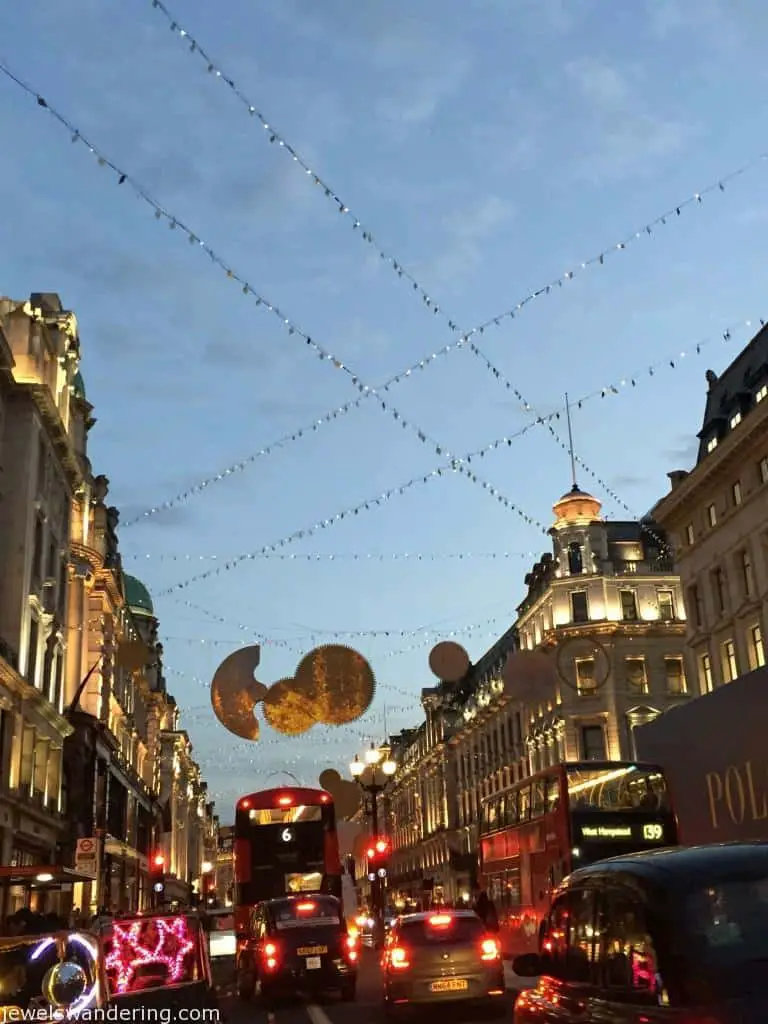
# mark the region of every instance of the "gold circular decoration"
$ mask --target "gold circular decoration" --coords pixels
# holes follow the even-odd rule
[[[152,663],[154,656],[148,645],[139,639],[119,641],[115,655],[115,661],[116,665],[132,673],[141,671]]]
[[[319,775],[319,784],[332,795],[337,816],[341,820],[350,820],[359,809],[361,802],[361,791],[357,783],[342,779],[338,772],[333,769],[327,769]]]
[[[260,733],[259,723],[255,716],[255,706],[268,693],[268,688],[254,678],[254,673],[260,662],[260,646],[254,645],[234,651],[220,664],[214,675],[211,685],[211,701],[214,712],[222,725],[239,738],[247,740],[258,740]]]
[[[83,968],[77,962],[65,961],[56,964],[47,971],[42,982],[42,993],[49,1004],[56,1010],[66,1009],[73,1004],[84,994],[88,987],[88,978]]]
[[[568,687],[583,695],[596,692],[604,686],[610,676],[612,668],[611,656],[605,646],[599,641],[591,637],[571,637],[557,646],[556,670],[559,677]],[[577,673],[576,660],[593,661],[592,680],[587,686],[584,679],[580,682]],[[566,653],[573,662],[573,669],[570,673],[566,671]]]
[[[374,699],[376,684],[374,673],[366,659],[356,651],[343,645],[325,645],[312,650],[301,660],[295,675],[294,690],[304,696],[317,721],[327,725],[344,725],[356,720],[366,713]]]
[[[437,644],[429,654],[429,666],[434,675],[441,681],[453,683],[458,682],[463,679],[469,669],[471,664],[469,656],[463,646],[453,641],[444,641]]]
[[[555,697],[557,670],[554,657],[542,651],[532,650],[511,651],[505,663],[502,675],[505,696],[526,703],[537,700],[548,700]]]
[[[263,711],[265,720],[272,729],[285,735],[299,735],[306,732],[317,723],[313,708],[302,693],[295,688],[295,679],[288,678],[278,681],[270,687],[263,699]]]

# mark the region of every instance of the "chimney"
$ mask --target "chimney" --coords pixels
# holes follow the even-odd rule
[[[676,490],[684,481],[690,473],[685,470],[675,470],[667,474],[670,481],[672,491]]]

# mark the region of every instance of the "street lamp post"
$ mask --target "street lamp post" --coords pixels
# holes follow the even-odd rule
[[[379,840],[378,796],[385,790],[388,779],[394,775],[397,770],[397,764],[390,756],[389,747],[377,747],[372,743],[370,749],[364,752],[362,761],[357,754],[350,765],[351,775],[366,796],[370,798],[370,809],[371,827],[374,840]],[[376,926],[376,940],[380,941],[383,935],[384,888],[384,879],[378,875],[371,883],[372,910]]]

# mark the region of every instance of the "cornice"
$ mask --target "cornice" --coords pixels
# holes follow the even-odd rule
[[[730,483],[734,464],[741,465],[749,461],[749,449],[754,449],[768,431],[768,401],[764,401],[751,411],[733,431],[686,476],[682,482],[659,501],[653,510],[654,519],[663,527],[667,524],[673,528],[689,517],[689,509],[697,507],[703,493],[709,493],[723,483]]]
[[[41,692],[29,683],[14,670],[4,659],[0,658],[0,681],[20,700],[33,706],[38,713],[48,722],[63,739],[71,735],[74,731],[73,727],[50,703]]]

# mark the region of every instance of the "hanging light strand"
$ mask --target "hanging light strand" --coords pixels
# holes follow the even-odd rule
[[[152,8],[166,21],[171,32],[187,46],[189,53],[199,61],[206,74],[226,86],[239,102],[251,121],[258,125],[264,138],[276,149],[286,154],[307,180],[330,203],[332,207],[393,272],[418,296],[426,308],[436,315],[443,314],[451,331],[458,334],[460,329],[456,321],[449,317],[431,294],[401,262],[378,242],[373,233],[342,199],[336,190],[314,169],[297,148],[275,126],[257,104],[247,97],[235,81],[201,44],[198,38],[187,31],[162,0],[151,0]],[[654,231],[680,218],[684,210],[699,208],[705,196],[723,193],[728,184],[762,164],[767,154],[762,154],[732,170],[653,217],[637,229],[625,233],[622,238],[593,256],[573,265],[547,284],[533,291],[502,313],[490,318],[470,331],[461,341],[488,328],[500,326],[502,321],[516,317],[528,304],[551,293],[587,270],[602,267],[608,258],[624,251],[639,240],[653,236]],[[459,344],[448,346],[431,358],[437,358],[457,348]]]
[[[213,262],[226,271],[228,277],[241,285],[243,292],[255,300],[256,304],[274,316],[289,335],[301,341],[323,362],[344,373],[354,388],[362,395],[369,394],[375,398],[382,411],[389,415],[405,430],[411,433],[422,443],[469,480],[497,500],[502,500],[497,489],[465,468],[458,458],[414,422],[408,419],[393,405],[382,397],[380,392],[364,383],[348,365],[315,340],[286,315],[282,309],[267,299],[233,269],[190,228],[181,220],[172,215],[126,172],[122,170],[91,143],[73,124],[46,101],[44,97],[0,64],[0,71],[36,100],[38,106],[48,111],[55,120],[70,131],[72,141],[82,143],[97,160],[100,166],[107,167],[118,176],[118,184],[129,184],[139,198],[152,207],[157,218],[166,220],[170,228],[181,230],[191,242],[203,249]],[[504,506],[525,521],[546,532],[544,527],[508,498],[502,498]]]

